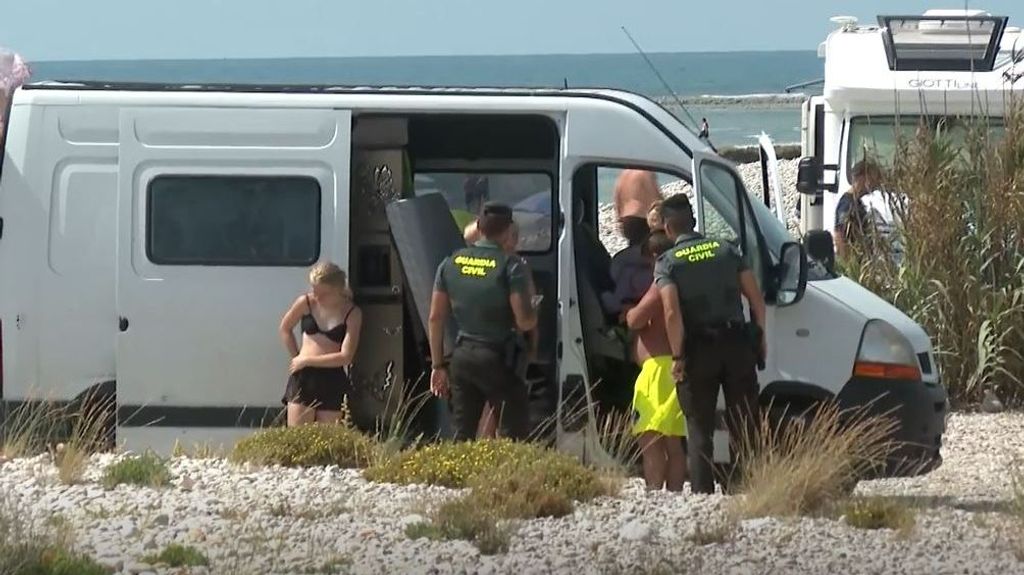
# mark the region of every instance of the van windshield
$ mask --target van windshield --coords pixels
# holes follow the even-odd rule
[[[853,165],[867,157],[886,167],[891,167],[893,162],[898,142],[903,139],[914,138],[922,117],[870,116],[859,116],[853,118],[850,123],[847,153],[847,177],[850,181]],[[1004,120],[998,117],[944,116],[924,116],[924,122],[939,136],[948,138],[955,148],[961,149],[969,133],[973,122],[984,122],[989,137],[994,140],[1000,139],[1005,132]]]

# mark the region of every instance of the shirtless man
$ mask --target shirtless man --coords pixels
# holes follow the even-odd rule
[[[650,171],[633,169],[627,169],[622,171],[616,182],[613,192],[613,201],[616,219],[618,221],[625,217],[633,216],[645,218],[654,203],[663,199],[658,184],[656,174]]]
[[[678,401],[675,380],[671,373],[672,365],[672,353],[667,334],[662,305],[657,286],[652,284],[638,305],[626,312],[626,323],[636,336],[634,351],[637,363],[641,366],[641,372],[635,383],[633,407],[635,419],[633,434],[639,435],[645,480],[649,489],[656,490],[682,491],[687,469],[683,443],[686,433],[685,418]],[[654,257],[672,247],[673,243],[664,232],[654,231],[644,249],[646,257]]]

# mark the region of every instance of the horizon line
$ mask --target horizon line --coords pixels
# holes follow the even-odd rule
[[[637,52],[554,52],[550,53],[474,54],[416,54],[333,56],[266,56],[177,58],[173,57],[145,58],[58,59],[35,60],[25,56],[27,64],[99,63],[146,62],[184,62],[254,61],[313,60],[433,59],[456,58],[510,58],[549,57],[610,56],[640,56]],[[661,51],[645,52],[649,55],[683,55],[750,54],[777,53],[815,53],[815,49],[780,49],[778,50],[715,50],[693,51]]]

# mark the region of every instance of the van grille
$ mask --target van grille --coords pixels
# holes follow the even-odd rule
[[[923,353],[919,353],[918,357],[922,373],[931,375],[932,371],[932,367],[931,360],[929,353],[925,352]]]

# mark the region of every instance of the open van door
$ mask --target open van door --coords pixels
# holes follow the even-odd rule
[[[268,424],[280,411],[288,370],[288,357],[278,335],[279,320],[296,298],[308,291],[307,271],[317,261],[329,260],[348,270],[348,213],[351,112],[328,109],[254,109],[139,107],[120,110],[116,295],[117,314],[116,362],[119,438],[131,445],[147,445],[164,452],[190,428],[201,428],[204,439],[231,442],[249,428]]]
[[[429,333],[428,319],[436,272],[442,261],[458,249],[464,248],[466,244],[444,197],[440,194],[427,194],[423,196],[400,200],[387,205],[386,211],[393,241],[403,268],[416,319],[421,324],[423,334]],[[451,435],[446,400],[438,399],[436,413],[439,423],[439,433],[443,438]],[[455,348],[456,331],[454,321],[450,318],[445,335],[445,349],[451,351]]]
[[[779,176],[778,163],[773,140],[768,134],[762,132],[758,140],[760,152],[760,163],[762,174],[762,183],[763,197],[766,207],[771,208],[774,202],[774,210],[777,218],[783,225],[787,225],[785,207],[783,201],[783,195]]]
[[[730,243],[740,251],[753,271],[763,292],[767,290],[768,270],[772,265],[771,256],[763,250],[752,211],[751,200],[739,175],[733,167],[718,157],[708,153],[695,151],[693,161],[693,184],[695,196],[694,204],[698,230],[707,237]],[[714,436],[714,459],[716,463],[727,462],[729,458],[728,434],[724,425],[716,424]],[[759,378],[775,369],[770,347],[764,369],[759,372]],[[724,394],[720,392],[717,402],[718,415],[724,416],[726,407]],[[772,312],[766,311],[766,331],[771,332]],[[770,337],[767,345],[774,345]],[[724,418],[715,418],[719,422],[723,422]],[[744,298],[745,311],[748,306]]]

